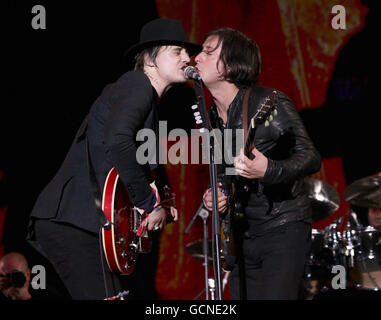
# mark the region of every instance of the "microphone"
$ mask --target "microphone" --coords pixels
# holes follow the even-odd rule
[[[198,82],[201,78],[199,74],[198,73],[196,68],[192,66],[189,66],[185,68],[184,72],[184,76],[186,79],[193,80],[198,80]]]

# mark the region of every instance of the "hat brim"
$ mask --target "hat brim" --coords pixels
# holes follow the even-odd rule
[[[139,43],[132,46],[125,52],[125,60],[126,58],[128,64],[134,63],[134,59],[136,55],[137,54],[145,49],[152,47],[158,46],[173,45],[177,45],[186,48],[190,57],[201,52],[202,48],[202,46],[194,43],[186,42],[175,40],[156,40],[154,41],[150,41],[142,43]]]

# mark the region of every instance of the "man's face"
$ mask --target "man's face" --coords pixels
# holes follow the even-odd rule
[[[0,261],[0,290],[3,295],[7,297],[11,298],[14,293],[13,291],[18,289],[10,287],[7,279],[5,276],[2,275],[5,275],[12,271],[7,264],[2,261]]]
[[[29,276],[30,278],[29,271],[26,275],[24,272],[24,274],[27,279],[25,283],[23,288],[10,287],[8,281],[6,277],[0,276],[0,290],[3,295],[13,300],[18,300],[20,292],[22,289],[27,287],[29,282]],[[2,261],[0,261],[0,274],[5,275],[10,273],[13,271],[18,271],[22,272],[21,270],[22,268],[16,262],[7,260],[6,262]]]
[[[160,77],[162,81],[169,84],[185,82],[184,71],[185,67],[188,66],[190,59],[188,54],[185,48],[178,46],[163,46],[160,50],[156,58],[156,69],[158,77]]]
[[[379,230],[381,230],[381,208],[370,208],[368,212],[368,216],[369,224],[375,228]]]
[[[204,41],[203,46],[203,50],[195,57],[196,67],[201,77],[206,86],[211,87],[219,82],[223,78],[221,78],[225,71],[222,63],[219,58],[220,57],[221,47],[222,43],[216,48],[219,38],[215,35],[209,37]]]

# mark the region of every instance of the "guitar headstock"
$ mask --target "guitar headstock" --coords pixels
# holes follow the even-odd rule
[[[277,110],[276,109],[278,102],[278,95],[277,91],[274,90],[268,97],[266,97],[264,101],[259,108],[251,120],[250,124],[252,128],[254,128],[259,125],[265,123],[265,126],[268,126],[269,124],[277,114]]]

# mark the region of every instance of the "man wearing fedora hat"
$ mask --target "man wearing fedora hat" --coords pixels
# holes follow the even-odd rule
[[[115,83],[107,85],[92,106],[87,117],[81,126],[67,155],[57,174],[42,192],[38,198],[31,214],[28,237],[30,243],[49,259],[62,279],[73,299],[102,299],[115,295],[121,290],[119,277],[105,270],[105,261],[102,257],[99,234],[104,223],[104,216],[100,215],[94,200],[97,194],[94,189],[102,189],[108,172],[114,167],[127,190],[133,204],[148,213],[147,226],[149,231],[163,229],[168,214],[177,220],[177,211],[173,207],[169,212],[163,209],[153,211],[157,198],[144,177],[148,171],[155,169],[155,165],[140,165],[136,159],[137,144],[136,135],[139,130],[145,128],[156,129],[158,125],[157,110],[157,102],[166,91],[175,83],[185,82],[184,71],[190,60],[189,56],[201,51],[201,46],[188,42],[181,21],[169,19],[156,19],[146,24],[141,30],[140,41],[127,51],[127,59],[135,63],[134,71],[130,71],[122,75]]]

